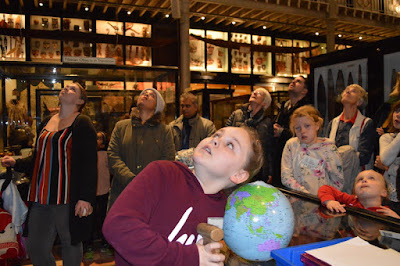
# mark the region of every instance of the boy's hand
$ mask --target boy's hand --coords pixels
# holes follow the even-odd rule
[[[1,165],[4,167],[14,167],[16,162],[16,161],[13,157],[9,156],[4,156],[1,160]]]
[[[346,212],[345,207],[344,209],[345,204],[342,204],[337,201],[331,200],[327,200],[329,201],[325,201],[324,204],[328,210],[329,210],[333,212]]]
[[[213,242],[206,245],[202,244],[203,239],[198,242],[197,246],[199,253],[199,259],[200,263],[199,264],[200,266],[215,265],[219,265],[223,266],[224,264],[225,256],[222,254],[218,253],[221,248],[223,247],[222,243],[218,242]],[[214,251],[218,251],[215,254]]]
[[[400,219],[400,216],[395,212],[389,208],[384,206],[380,206],[380,208],[376,210],[378,212],[384,215]]]

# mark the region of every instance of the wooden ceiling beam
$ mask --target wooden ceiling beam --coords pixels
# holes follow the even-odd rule
[[[88,11],[93,12],[94,9],[96,5],[95,3],[92,3],[90,7],[90,10]]]
[[[208,13],[212,13],[213,12],[221,6],[219,5],[214,5],[216,6],[208,10]]]
[[[81,9],[82,3],[81,1],[78,1],[77,10],[78,11]]]
[[[157,11],[153,11],[150,17],[153,18],[158,14],[160,13]]]
[[[164,0],[162,4],[159,6],[162,8],[166,8],[170,6],[169,2],[170,4],[170,1],[168,0]]]
[[[5,4],[7,5],[11,5],[10,4],[9,0],[5,0]]]
[[[230,14],[232,16],[236,15],[237,13],[243,10],[243,8],[239,8],[237,9]]]
[[[102,12],[103,14],[107,12],[109,6],[107,5],[105,5]]]
[[[49,8],[53,8],[53,1],[51,0],[49,0]]]
[[[63,0],[63,9],[66,10],[67,8],[67,6],[68,0]]]
[[[119,6],[116,10],[116,15],[118,15],[122,9],[122,6]]]
[[[289,6],[270,3],[260,1],[244,0],[195,0],[198,2],[213,4],[242,8],[254,10],[261,10],[292,15],[302,15],[310,17],[321,18],[325,18],[326,16],[325,12],[320,12],[311,10],[301,9],[294,7]]]
[[[207,12],[207,7],[210,5],[202,3],[201,3],[197,3],[201,5],[199,8],[196,8],[196,12],[200,12],[205,9],[206,9]]]
[[[38,0],[34,0],[34,5],[37,9],[38,5]]]
[[[24,7],[24,1],[23,0],[19,0],[20,4],[20,7]]]
[[[139,17],[141,17],[145,14],[147,10],[146,9],[142,10],[139,14]]]

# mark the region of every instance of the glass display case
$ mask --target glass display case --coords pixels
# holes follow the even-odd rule
[[[246,49],[232,49],[231,52],[231,73],[250,74],[251,72],[251,56],[250,49],[247,47],[243,47]],[[251,34],[233,33],[232,34],[231,38],[232,42],[250,44],[251,42]]]
[[[255,51],[254,53],[253,51],[253,74],[266,75],[272,75],[272,53],[262,52]],[[254,45],[271,45],[271,37],[265,36],[253,35],[252,37],[252,41]]]
[[[146,38],[151,38],[152,33],[151,26],[152,25],[139,23],[134,23],[126,22],[125,25],[125,36],[135,37]]]
[[[292,74],[292,55],[288,53],[276,53],[276,63],[275,61],[276,75],[279,76],[291,76]],[[289,39],[282,39],[276,38],[275,40],[275,44],[276,46],[287,47],[292,47],[293,40]]]
[[[96,22],[96,32],[97,34],[116,35],[123,35],[123,22],[110,21],[98,20]]]
[[[25,42],[25,37],[15,36],[0,35],[0,54],[1,60],[12,61],[25,61],[26,59]]]
[[[44,62],[60,62],[61,58],[61,51],[60,42],[59,40],[45,39],[31,38],[31,60],[34,61],[39,62],[37,61]]]
[[[317,56],[322,54],[326,54],[327,53],[326,44],[327,43],[318,43],[312,42],[311,45],[311,47],[319,46],[318,48],[311,50],[311,56]]]
[[[310,71],[310,69],[309,65],[306,60],[306,58],[310,57],[310,52],[303,52],[301,53],[294,53],[293,56],[293,74],[296,75],[308,75]],[[294,40],[293,41],[294,47],[307,48],[309,48],[310,43],[308,41]]]
[[[0,13],[0,28],[20,29],[24,29],[25,27],[25,15],[18,14],[14,14]]]
[[[92,43],[88,43],[75,41],[64,41],[63,44],[63,56],[67,56],[84,57],[91,57],[92,55]]]
[[[92,32],[92,21],[88,19],[68,18],[63,18],[63,31],[85,32]]]
[[[207,42],[207,65],[206,69],[207,71],[218,72],[227,72],[228,66],[228,48],[219,47],[211,44]],[[226,32],[213,31],[207,30],[206,35],[207,38],[214,39],[218,39],[227,41],[228,39],[228,33]]]
[[[60,30],[60,19],[59,17],[45,16],[40,16],[32,15],[30,18],[30,29],[35,30],[40,30],[53,31]]]
[[[189,39],[190,64],[190,70],[195,71],[204,71],[205,69],[205,43],[202,41],[190,36]],[[191,29],[189,31],[190,34],[196,35],[201,37],[205,37],[205,30]]]
[[[119,65],[123,65],[123,46],[120,44],[101,43],[97,43],[96,48],[97,53],[96,57],[101,58],[115,58],[116,60],[116,64]]]
[[[152,65],[151,58],[151,49],[150,47],[140,46],[130,45],[126,45],[126,65],[143,66],[150,66]]]

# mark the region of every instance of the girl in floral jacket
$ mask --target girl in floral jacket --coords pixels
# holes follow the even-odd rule
[[[313,106],[307,105],[297,109],[290,118],[290,129],[296,137],[294,137],[288,140],[283,151],[281,169],[281,177],[283,185],[292,189],[316,195],[320,186],[325,185],[329,185],[341,190],[344,182],[343,175],[342,162],[338,153],[337,148],[333,142],[326,138],[318,138],[318,132],[323,124],[323,120],[319,115],[319,113]]]

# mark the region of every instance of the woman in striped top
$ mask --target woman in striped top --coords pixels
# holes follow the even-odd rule
[[[97,167],[96,133],[89,117],[79,114],[87,101],[86,92],[79,83],[70,83],[59,94],[60,109],[59,113],[43,121],[39,129],[33,156],[15,161],[12,157],[6,156],[2,159],[2,166],[12,166],[18,171],[27,173],[32,179],[28,199],[31,203],[29,216],[27,224],[29,229],[27,246],[31,261],[35,265],[55,265],[55,261],[51,252],[56,233],[60,237],[62,248],[63,265],[80,265],[82,258],[82,241],[88,238],[90,234],[92,213],[96,195]]]

